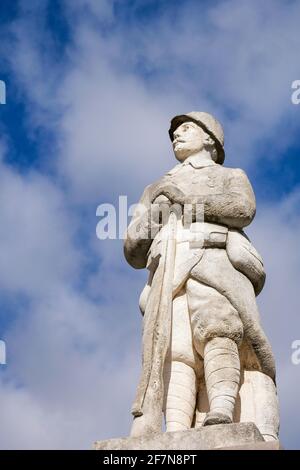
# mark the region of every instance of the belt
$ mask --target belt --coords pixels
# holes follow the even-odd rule
[[[194,222],[189,225],[189,227],[184,227],[181,220],[179,220],[177,230],[176,240],[178,244],[186,243],[188,247],[192,249],[203,248],[226,248],[227,237],[228,231],[228,227],[222,225],[205,222]],[[148,260],[147,267],[160,255],[161,249],[161,242],[168,236],[167,227],[163,227],[161,229],[154,239],[148,252]]]

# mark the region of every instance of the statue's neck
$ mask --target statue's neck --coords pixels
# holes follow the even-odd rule
[[[204,164],[202,165],[214,163],[213,162],[210,152],[205,149],[202,149],[201,151],[191,155],[185,159],[182,163],[188,164],[187,163],[197,162],[199,164]]]

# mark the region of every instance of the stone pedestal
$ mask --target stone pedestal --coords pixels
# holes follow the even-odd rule
[[[99,450],[199,450],[234,450],[276,450],[280,449],[279,441],[265,442],[262,436],[254,423],[236,423],[232,424],[218,425],[190,429],[185,431],[170,432],[155,434],[151,436],[120,438],[94,442],[94,449]]]

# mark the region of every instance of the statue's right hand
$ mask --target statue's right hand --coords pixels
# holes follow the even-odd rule
[[[172,202],[165,196],[162,194],[155,198],[151,205],[151,221],[155,223],[161,225],[162,219],[162,214],[169,213],[169,209],[172,204]]]
[[[161,205],[162,204],[166,204],[171,205],[171,202],[165,195],[161,194],[158,197],[157,196],[153,202],[153,204],[157,204]]]
[[[185,196],[181,189],[179,189],[176,185],[172,184],[167,185],[159,186],[158,187],[155,192],[154,192],[152,201],[153,201],[157,200],[161,195],[165,198],[173,204],[179,204],[183,205],[185,202]]]

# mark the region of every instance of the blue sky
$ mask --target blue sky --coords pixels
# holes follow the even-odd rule
[[[6,80],[8,104],[0,106],[0,307],[0,338],[6,340],[8,364],[0,367],[0,448],[89,448],[93,440],[128,435],[130,423],[130,409],[140,368],[141,320],[138,309],[138,297],[147,273],[131,269],[123,258],[122,241],[101,241],[96,238],[96,208],[102,202],[117,202],[119,195],[128,195],[130,203],[136,202],[145,186],[159,177],[175,164],[167,134],[170,119],[175,114],[196,110],[212,111],[225,126],[226,165],[246,169],[257,195],[257,217],[247,232],[265,259],[268,283],[258,300],[263,324],[273,346],[277,362],[279,395],[281,407],[281,439],[285,448],[300,448],[299,405],[300,367],[291,363],[291,343],[300,337],[298,289],[300,281],[299,154],[300,107],[291,103],[291,82],[300,78],[299,51],[300,2],[269,0],[265,2],[235,0],[207,1],[35,0],[16,1],[2,0],[0,7],[0,79]]]

